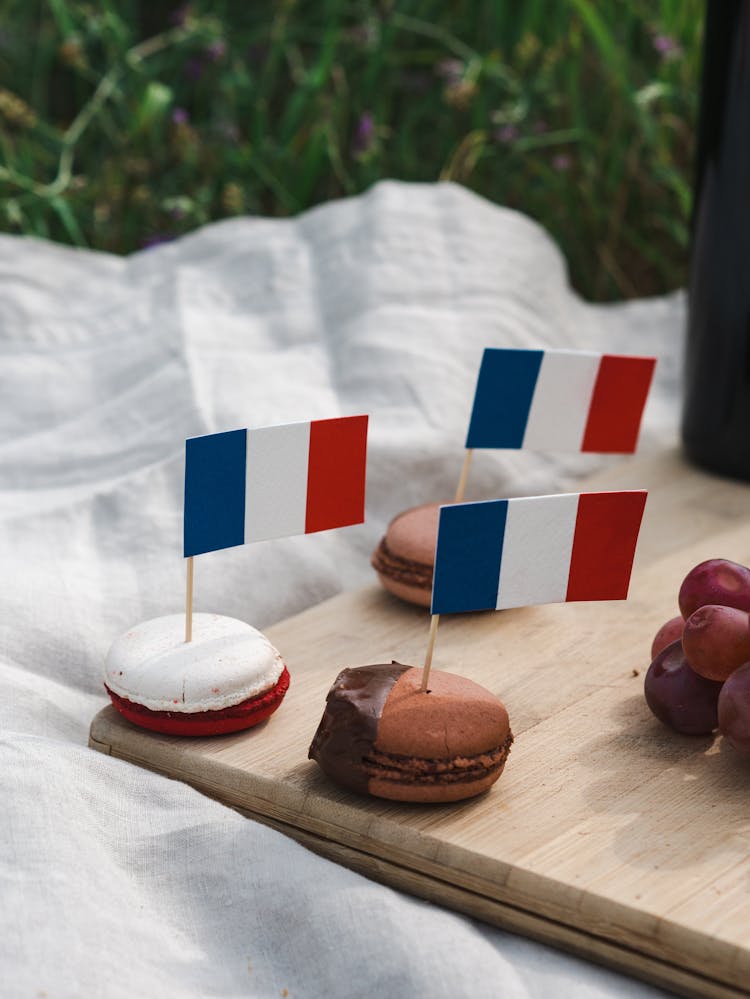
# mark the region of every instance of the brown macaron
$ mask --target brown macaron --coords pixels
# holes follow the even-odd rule
[[[335,680],[327,696],[326,707],[308,754],[334,782],[355,791],[397,801],[443,803],[471,797],[486,791],[501,775],[513,740],[506,708],[495,695],[467,678],[436,670],[430,672],[428,693],[420,691],[423,670],[394,662],[344,669]]]
[[[396,596],[406,601],[429,608],[431,601],[435,551],[440,506],[438,502],[411,508],[396,516],[390,523],[384,536],[371,556],[371,563],[384,587]]]

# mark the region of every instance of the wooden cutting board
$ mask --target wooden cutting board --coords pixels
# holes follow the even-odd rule
[[[468,802],[442,806],[410,806],[363,798],[334,787],[306,756],[329,686],[341,667],[396,660],[422,665],[430,620],[425,612],[397,601],[376,586],[338,596],[266,631],[289,665],[293,683],[280,711],[258,729],[232,736],[192,740],[154,735],[131,726],[108,706],[91,722],[91,747],[187,782],[211,796],[285,832],[324,855],[391,885],[693,996],[750,997],[750,766],[721,739],[671,734],[652,717],[642,696],[652,634],[677,611],[677,589],[688,569],[705,558],[724,556],[750,565],[750,487],[701,474],[672,453],[618,462],[591,484],[605,488],[647,487],[650,491],[628,601],[544,606],[441,618],[433,666],[465,674],[501,696],[508,707],[516,740],[504,775],[488,794]]]

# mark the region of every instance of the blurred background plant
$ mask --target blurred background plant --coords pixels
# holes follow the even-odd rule
[[[703,0],[451,0],[280,0],[246,4],[227,0],[151,0],[0,0],[0,228],[124,254],[179,235],[214,219],[248,213],[287,216],[329,199],[358,193],[384,176],[411,181],[451,180],[540,220],[567,256],[573,284],[589,299],[606,300],[659,293],[685,284]]]

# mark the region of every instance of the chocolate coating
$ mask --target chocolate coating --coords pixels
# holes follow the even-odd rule
[[[431,590],[434,566],[431,562],[421,562],[401,556],[390,548],[388,540],[384,535],[371,558],[371,564],[379,574],[387,576],[389,580],[399,581],[411,586],[426,590]]]
[[[363,761],[372,754],[380,720],[386,700],[397,680],[409,667],[392,661],[392,664],[379,664],[341,671],[329,691],[323,716],[310,746],[308,757],[315,760],[327,774],[339,784],[362,793],[367,793],[369,777]]]

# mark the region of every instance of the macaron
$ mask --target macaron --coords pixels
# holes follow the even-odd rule
[[[386,799],[408,802],[445,803],[472,797],[487,791],[502,773],[513,740],[507,712],[501,701],[487,689],[464,677],[437,670],[430,672],[428,692],[421,692],[422,669],[394,662],[343,669],[328,692],[325,709],[308,754],[334,782],[348,789]]]
[[[262,633],[244,622],[220,615],[197,613],[192,618],[192,641],[185,642],[185,616],[178,614],[151,619],[132,628],[117,639],[110,648],[105,665],[105,686],[115,708],[132,723],[150,730],[171,735],[208,736],[243,730],[264,721],[278,708],[289,686],[289,674],[280,654]]]
[[[371,557],[371,563],[384,587],[396,596],[406,601],[425,607],[430,607],[432,588],[435,552],[440,506],[438,502],[410,508],[401,513],[390,522],[384,535]]]

